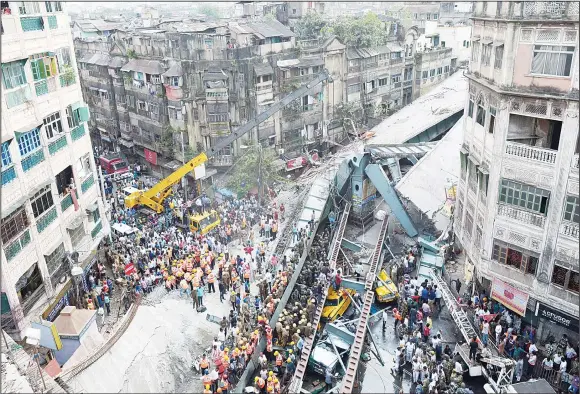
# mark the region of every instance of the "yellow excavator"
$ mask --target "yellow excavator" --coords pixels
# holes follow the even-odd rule
[[[285,96],[259,115],[237,129],[207,151],[199,154],[181,167],[149,189],[132,193],[125,198],[125,206],[128,208],[133,208],[137,206],[145,206],[158,213],[164,212],[164,201],[172,192],[172,187],[176,184],[188,173],[205,162],[219,151],[241,137],[293,101],[302,97],[310,91],[316,86],[326,80],[332,81],[328,71],[324,70],[312,80],[304,84],[294,91]]]

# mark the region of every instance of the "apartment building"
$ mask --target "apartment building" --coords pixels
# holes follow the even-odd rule
[[[79,252],[78,260],[86,274],[95,261],[93,252],[108,230],[101,200],[87,123],[90,114],[81,94],[69,21],[62,2],[11,2],[2,2],[2,84],[1,157],[2,207],[0,224],[2,245],[1,255],[2,327],[17,339],[30,322],[40,319],[54,320],[59,312],[68,302],[71,290],[70,265],[63,259],[66,252]]]
[[[472,55],[468,73],[469,93],[465,105],[464,141],[461,153],[461,174],[458,188],[454,227],[456,236],[464,248],[469,264],[474,264],[477,280],[499,301],[523,317],[524,324],[531,324],[538,329],[537,339],[541,341],[551,332],[557,339],[562,332],[578,340],[580,276],[578,247],[580,207],[579,193],[578,64],[578,2],[476,2],[473,16]]]

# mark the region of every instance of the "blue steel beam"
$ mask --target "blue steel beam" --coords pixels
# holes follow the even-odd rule
[[[341,246],[356,253],[360,252],[362,250],[362,246],[347,239],[343,238],[341,242]]]
[[[354,338],[355,338],[354,334],[349,331],[345,328],[341,327],[338,326],[333,323],[330,323],[325,326],[325,330],[331,335],[338,337],[343,340],[347,343],[351,345],[354,343]]]
[[[399,221],[406,232],[410,237],[414,237],[418,235],[418,233],[412,222],[410,217],[401,202],[394,188],[390,183],[388,178],[379,164],[368,164],[365,169],[366,174],[380,193],[390,208],[393,213]]]
[[[343,278],[341,283],[344,288],[352,289],[362,294],[366,291],[365,286],[365,282],[357,282],[352,280],[346,279]]]

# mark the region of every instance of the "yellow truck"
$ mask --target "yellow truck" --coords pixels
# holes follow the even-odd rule
[[[355,290],[349,289],[341,289],[337,292],[330,285],[326,301],[323,308],[321,317],[324,322],[331,322],[335,320],[344,314],[348,308],[351,303],[351,297],[356,293]],[[350,298],[348,294],[350,294]]]
[[[396,285],[387,274],[385,269],[382,269],[379,274],[378,274],[374,284],[376,297],[377,301],[383,303],[388,303],[397,300],[399,295],[398,290]]]

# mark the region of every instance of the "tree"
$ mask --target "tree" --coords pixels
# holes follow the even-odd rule
[[[271,149],[260,149],[258,144],[250,147],[248,152],[243,155],[236,163],[232,174],[227,183],[228,187],[240,195],[244,195],[250,191],[253,187],[258,187],[259,177],[259,173],[261,172],[262,186],[268,185],[271,186],[275,183],[285,182],[285,178],[279,175],[276,161],[278,158],[277,154]],[[261,159],[261,170],[260,172],[260,157]]]
[[[210,4],[205,3],[207,4],[203,4],[199,5],[197,9],[200,14],[205,14],[208,18],[213,19],[219,19],[221,16],[221,11],[216,7]]]
[[[356,130],[352,130],[353,122],[355,126],[358,130],[358,125],[362,123],[362,118],[363,112],[359,104],[352,102],[342,103],[335,106],[334,111],[333,118],[340,121],[343,127],[347,130],[354,132],[359,132]]]
[[[362,17],[344,16],[340,17],[330,25],[322,29],[321,34],[334,34],[343,43],[348,46],[352,46],[362,48],[377,46],[385,44],[388,34],[385,30],[381,21],[376,14],[369,12]]]
[[[329,23],[323,19],[321,15],[315,12],[310,12],[298,20],[294,28],[294,30],[297,35],[299,39],[306,40],[315,39],[320,37],[323,30]]]

